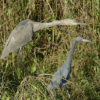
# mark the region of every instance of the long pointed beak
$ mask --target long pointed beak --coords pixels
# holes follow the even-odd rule
[[[74,24],[79,25],[88,25],[88,24],[80,22],[77,22]]]
[[[76,20],[68,18],[69,19],[64,19],[59,21],[60,23],[60,25],[88,25],[86,23],[78,22]]]
[[[92,42],[92,41],[85,39],[81,40],[84,42]]]

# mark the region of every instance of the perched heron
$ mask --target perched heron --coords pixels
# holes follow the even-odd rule
[[[73,100],[70,94],[69,93],[68,89],[67,88],[66,82],[69,78],[71,71],[71,66],[72,58],[75,48],[76,43],[79,42],[83,41],[84,42],[92,42],[89,40],[84,39],[81,37],[77,37],[73,40],[72,45],[72,47],[67,58],[65,62],[61,67],[61,68],[57,70],[57,72],[53,75],[52,79],[48,85],[48,88],[51,89],[57,89],[61,87],[62,86],[64,86],[67,92],[70,99]]]
[[[32,37],[33,33],[41,29],[54,26],[59,25],[87,25],[84,23],[78,22],[72,19],[57,20],[47,23],[45,23],[35,22],[29,19],[25,19],[27,20],[24,20],[17,25],[11,33],[7,40],[5,44],[5,46],[2,53],[1,58],[2,59],[4,59],[7,55],[8,57],[8,54],[13,52],[20,48],[21,51],[21,47],[25,45],[30,41],[32,40]]]

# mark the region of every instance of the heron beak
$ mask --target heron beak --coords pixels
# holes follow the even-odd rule
[[[84,42],[92,42],[92,41],[85,39],[81,40]]]
[[[78,22],[75,23],[78,25],[87,25],[89,24]]]

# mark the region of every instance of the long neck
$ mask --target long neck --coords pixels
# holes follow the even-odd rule
[[[75,48],[76,42],[76,41],[75,39],[72,43],[72,47],[67,58],[65,62],[67,65],[67,67],[70,67],[71,66],[72,58]]]
[[[47,23],[33,22],[32,22],[34,29],[33,31],[35,32],[41,29],[42,29],[54,26],[59,25],[87,25],[85,23],[77,22],[73,19],[65,19],[61,20],[57,20]]]
[[[76,41],[75,39],[72,43],[72,47],[70,51],[69,55],[72,59],[72,57],[75,49]]]
[[[43,23],[37,22],[34,23],[34,32],[35,32],[42,29],[47,28],[58,25],[62,22],[59,21],[58,20],[51,22],[47,23]]]

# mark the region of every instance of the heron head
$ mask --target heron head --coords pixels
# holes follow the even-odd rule
[[[80,41],[87,42],[91,42],[91,41],[83,38],[79,36],[80,37],[78,37],[75,39],[78,43],[79,41],[82,42]]]
[[[60,25],[88,25],[86,23],[78,22],[77,21],[73,19],[67,18],[68,19],[64,19],[60,21]]]

